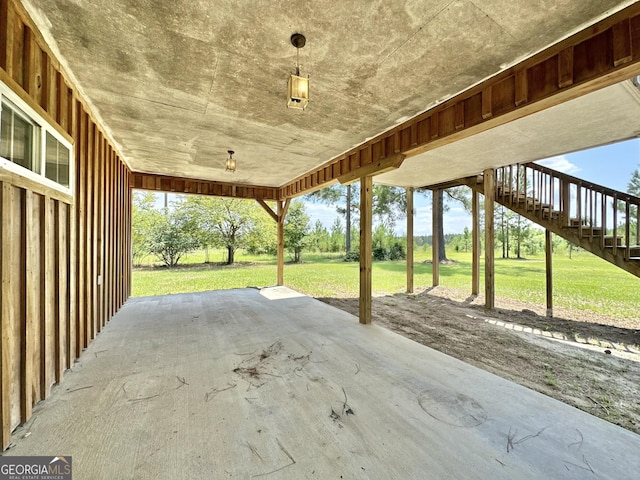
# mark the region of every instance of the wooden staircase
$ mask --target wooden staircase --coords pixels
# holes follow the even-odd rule
[[[495,201],[537,224],[640,278],[640,198],[604,187],[533,163],[504,166],[496,169]],[[464,183],[484,195],[483,177],[466,178]]]

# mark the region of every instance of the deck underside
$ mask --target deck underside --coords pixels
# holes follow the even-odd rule
[[[363,326],[353,316],[280,286],[264,290],[246,289],[132,299],[125,305],[47,400],[35,409],[33,419],[14,434],[14,446],[5,455],[73,455],[74,477],[78,479],[345,478],[531,479],[536,478],[632,478],[638,467],[639,436],[559,402],[471,366],[375,325]]]

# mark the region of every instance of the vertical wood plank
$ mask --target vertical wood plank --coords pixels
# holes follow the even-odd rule
[[[62,379],[66,364],[66,342],[67,334],[66,330],[68,319],[68,292],[67,263],[68,257],[66,256],[67,234],[67,228],[66,205],[62,202],[54,202],[54,214],[56,254],[55,256],[56,288],[57,307],[55,329],[55,382],[59,383]]]
[[[86,135],[87,121],[81,102],[76,102],[78,131],[76,138],[76,157],[77,179],[76,201],[77,207],[76,213],[77,219],[77,270],[76,274],[77,278],[77,300],[78,310],[76,330],[76,358],[80,357],[82,352],[85,347],[85,324],[87,316],[86,309],[86,302],[85,267],[86,257],[85,250],[87,245],[85,232],[86,186],[86,166],[85,162],[86,156]]]
[[[495,305],[495,276],[494,253],[495,232],[494,221],[495,178],[495,170],[491,169],[484,170],[484,185],[485,199],[484,203],[485,221],[485,308],[489,310],[493,309]]]
[[[482,90],[481,108],[482,114],[482,118],[486,120],[493,116],[492,108],[492,90],[490,86]]]
[[[94,221],[93,208],[95,199],[94,182],[94,175],[95,169],[94,160],[94,124],[89,116],[87,119],[87,147],[85,160],[86,168],[86,209],[85,213],[86,231],[86,245],[87,245],[85,266],[86,266],[85,278],[86,306],[87,317],[85,324],[85,332],[84,347],[86,348],[95,336],[95,313],[94,290],[95,283],[94,270],[94,262],[95,246],[93,241],[94,237]]]
[[[47,251],[45,255],[46,262],[45,269],[45,291],[46,315],[45,319],[46,325],[45,335],[46,347],[46,386],[45,395],[48,397],[51,387],[55,382],[58,352],[56,348],[56,331],[59,320],[58,315],[58,284],[56,263],[57,249],[55,219],[56,215],[55,210],[55,201],[49,197],[44,197],[45,204],[46,208],[44,212],[45,223],[46,227],[43,235],[45,240]]]
[[[366,176],[361,178],[360,183],[360,287],[359,310],[359,321],[363,324],[369,324],[372,320],[372,195],[373,187],[372,176]]]
[[[435,112],[431,115],[430,120],[430,138],[433,140],[437,139],[439,136],[440,129],[439,124],[439,112]]]
[[[35,50],[37,50],[37,46],[32,31],[28,26],[24,26],[23,29],[22,74],[22,80],[21,85],[28,94],[35,98],[37,89],[36,85],[35,58]]]
[[[0,239],[4,248],[0,252],[0,270],[1,278],[0,301],[0,328],[0,413],[2,450],[6,449],[10,442],[11,426],[11,394],[12,376],[11,359],[12,355],[10,338],[11,320],[14,315],[15,305],[14,303],[11,266],[16,262],[14,249],[5,247],[13,244],[12,231],[15,227],[12,215],[13,211],[13,198],[10,184],[0,182],[2,189],[0,193],[0,211],[2,215],[2,222],[0,222]]]
[[[25,285],[25,272],[22,264],[24,243],[22,223],[22,199],[21,191],[7,183],[2,183],[2,203],[0,207],[2,222],[0,222],[2,231],[0,235],[3,247],[0,253],[2,277],[0,321],[1,331],[1,390],[2,441],[5,447],[9,443],[11,430],[20,424],[22,411],[21,405],[22,391],[21,381],[22,373],[22,345],[21,331],[25,316],[23,297]]]
[[[16,13],[14,5],[10,4],[8,17],[9,27],[9,40],[7,45],[8,49],[7,56],[7,72],[19,85],[23,86],[23,64],[24,30],[24,25]]]
[[[111,240],[110,233],[110,174],[111,148],[107,143],[104,161],[104,209],[103,213],[104,227],[104,258],[103,281],[103,314],[105,323],[110,320],[109,303],[110,273],[110,249],[109,245]]]
[[[51,90],[51,87],[54,83],[55,75],[52,79],[52,69],[50,63],[49,57],[46,53],[39,49],[38,50],[38,57],[40,61],[39,79],[36,79],[36,86],[38,87],[40,94],[40,104],[44,110],[45,110],[55,119],[55,109],[52,107],[51,100],[56,98],[55,97]]]
[[[73,170],[69,173],[74,173],[73,184],[74,198],[72,203],[69,208],[69,232],[68,253],[69,263],[68,267],[69,277],[69,316],[67,342],[67,364],[70,369],[75,359],[78,350],[77,345],[77,333],[79,305],[78,288],[78,200],[78,183],[78,155],[79,147],[77,141],[74,147]],[[68,118],[68,127],[76,139],[79,137],[78,132],[75,103],[75,99],[72,95],[68,100],[70,115]]]
[[[613,54],[614,66],[619,66],[629,62],[633,58],[632,54],[631,37],[630,22],[628,19],[616,24],[612,27],[613,43]]]
[[[479,193],[472,189],[472,295],[479,295],[480,275],[480,214]]]
[[[25,266],[25,282],[28,287],[24,291],[25,311],[25,321],[21,324],[22,350],[21,408],[22,421],[28,420],[32,414],[32,407],[36,400],[40,400],[39,396],[34,399],[34,357],[38,352],[38,341],[37,332],[34,328],[34,323],[39,316],[39,309],[40,295],[38,295],[38,284],[39,262],[35,260],[35,253],[41,251],[38,239],[38,231],[35,226],[37,219],[34,214],[34,205],[33,192],[26,190],[23,194],[22,218],[23,228],[23,237],[25,241],[25,246],[21,263]]]
[[[115,168],[116,156],[114,151],[111,151],[109,169],[109,188],[110,193],[109,206],[109,225],[110,235],[109,254],[110,258],[109,265],[109,317],[113,316],[115,312],[115,260],[115,236],[116,234],[115,227]]]
[[[455,122],[454,126],[455,130],[460,130],[464,128],[465,124],[465,115],[464,117],[465,112],[464,108],[465,106],[464,102],[458,102],[455,107]]]
[[[515,77],[515,105],[518,106],[522,105],[528,101],[528,76],[525,69],[523,69],[516,72]]]
[[[574,63],[574,52],[572,46],[561,51],[558,55],[558,86],[561,88],[569,86],[574,83],[573,73]]]
[[[92,194],[92,240],[93,240],[91,264],[92,264],[92,314],[93,318],[92,327],[92,338],[95,338],[101,327],[100,323],[99,292],[98,278],[99,274],[99,217],[98,219],[101,193],[100,184],[100,171],[101,149],[100,133],[96,125],[92,123],[94,125],[92,137],[93,149],[92,167],[93,171]]]
[[[41,381],[41,395],[43,399],[48,397],[50,386],[54,382],[52,365],[55,366],[55,354],[52,339],[55,334],[55,321],[53,311],[56,300],[56,283],[54,275],[55,249],[51,247],[54,236],[54,222],[50,198],[46,196],[40,196],[40,249],[42,253],[40,260],[40,288],[41,296],[39,300],[41,313],[40,319]]]
[[[413,293],[414,289],[414,211],[414,188],[410,187],[406,189],[407,206],[407,210],[406,214],[407,218],[407,225],[406,230],[407,234],[406,247],[407,293]]]
[[[10,43],[11,39],[11,35],[9,35],[9,0],[0,0],[0,68],[7,70],[7,54],[10,50],[12,46]]]

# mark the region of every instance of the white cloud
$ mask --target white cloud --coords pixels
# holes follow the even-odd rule
[[[565,155],[561,155],[535,162],[536,163],[542,166],[556,170],[562,173],[573,174],[578,172],[582,169],[569,161]]]
[[[311,220],[310,224],[313,227],[318,219],[328,229],[330,229],[336,217],[340,216],[344,227],[344,218],[336,212],[336,207],[324,204],[305,201],[305,209]]]

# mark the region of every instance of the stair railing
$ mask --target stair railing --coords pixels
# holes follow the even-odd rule
[[[631,255],[631,246],[640,245],[640,198],[580,179],[534,163],[502,166],[496,169],[496,196],[507,205],[521,205],[539,219],[547,218],[552,222],[560,222],[560,227],[576,227],[579,238],[600,243],[601,248],[612,247],[614,255],[624,245],[624,258],[628,260]],[[607,245],[606,235],[611,234],[611,245]]]

